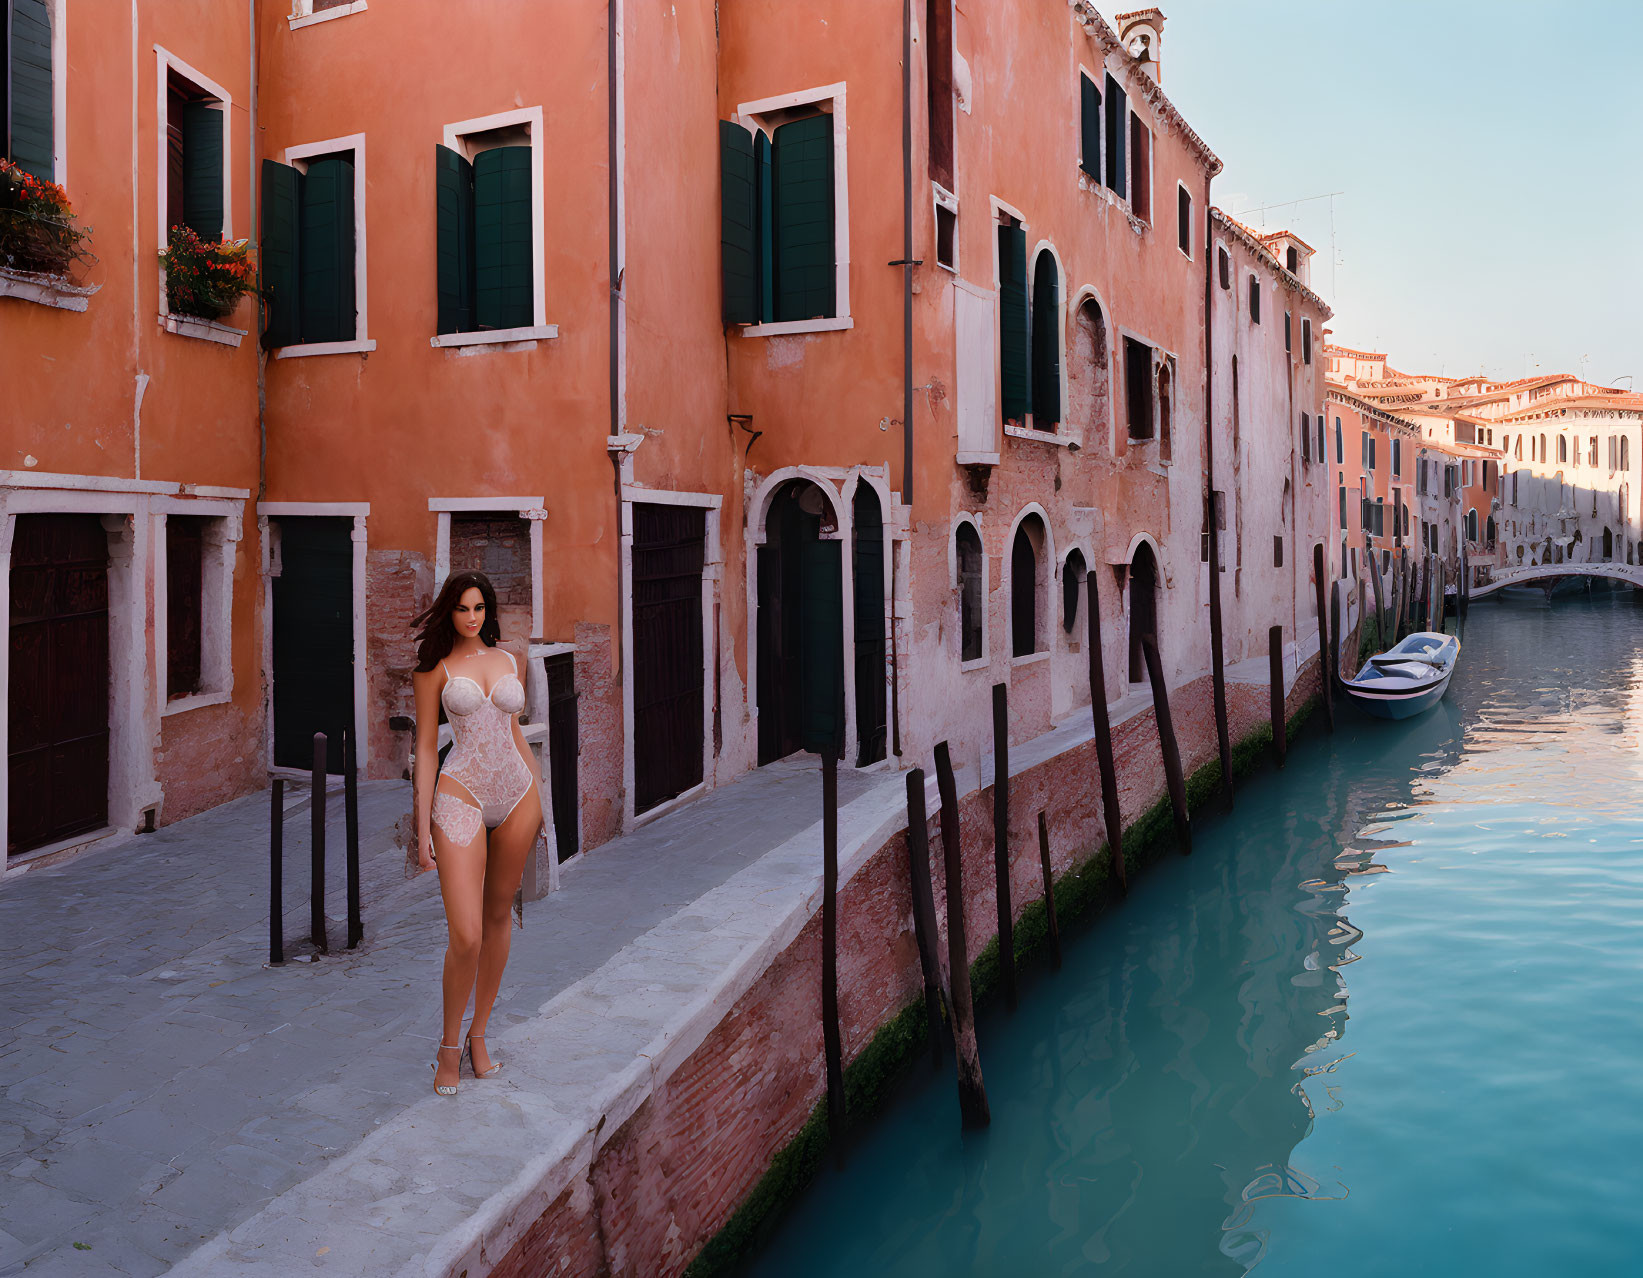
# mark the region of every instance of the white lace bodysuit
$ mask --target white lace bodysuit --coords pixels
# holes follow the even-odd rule
[[[533,773],[520,753],[513,732],[514,719],[525,707],[525,695],[512,654],[503,649],[514,669],[500,677],[487,694],[476,680],[464,675],[452,676],[442,661],[447,678],[440,699],[453,730],[454,742],[443,767],[443,775],[461,785],[476,803],[444,790],[435,790],[431,818],[451,844],[466,847],[478,833],[481,824],[492,830],[503,822],[534,785]]]

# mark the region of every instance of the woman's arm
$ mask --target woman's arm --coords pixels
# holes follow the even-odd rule
[[[419,866],[423,872],[434,867],[434,860],[431,830],[431,811],[438,767],[438,743],[439,697],[443,682],[443,671],[414,672],[412,678],[415,700],[414,810],[418,834]]]

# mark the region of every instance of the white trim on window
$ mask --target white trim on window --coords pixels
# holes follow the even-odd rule
[[[442,131],[442,144],[471,161],[474,157],[463,141],[469,135],[512,126],[523,126],[528,130],[532,152],[532,219],[533,323],[532,327],[481,333],[441,334],[431,341],[434,346],[453,346],[529,340],[558,337],[557,327],[546,322],[545,289],[545,136],[543,107],[538,106],[510,110],[445,125]]]
[[[242,536],[243,502],[159,496],[149,504],[154,516],[154,617],[155,687],[158,712],[161,717],[230,701],[233,693],[232,638],[233,583],[238,544]],[[168,592],[167,517],[173,515],[201,516],[209,521],[202,539],[200,662],[200,691],[171,700],[168,687]]]
[[[960,274],[960,238],[956,224],[959,207],[958,198],[939,183],[932,180],[933,216],[937,217],[936,228],[936,237],[932,243],[933,259],[936,265],[951,272],[955,275]],[[939,216],[935,210],[946,210],[954,216],[954,231],[952,245],[952,263],[943,263],[939,259]]]
[[[558,324],[549,324],[508,329],[471,331],[435,335],[430,340],[430,346],[437,348],[526,343],[533,345],[537,341],[557,338],[559,334]]]
[[[367,0],[354,0],[350,3],[315,13],[313,9],[313,0],[293,0],[293,12],[288,16],[289,26],[293,31],[304,27],[364,11],[368,8]]]
[[[991,661],[990,638],[990,592],[989,569],[990,557],[987,552],[981,514],[959,513],[955,518],[948,538],[949,582],[957,597],[959,624],[955,631],[958,648],[960,673],[964,673],[989,667]],[[978,601],[980,628],[980,656],[967,660],[963,658],[963,616],[962,583],[959,577],[957,539],[960,526],[969,524],[980,544],[980,596]]]
[[[1197,214],[1196,204],[1191,191],[1184,182],[1178,180],[1176,208],[1179,223],[1180,197],[1184,192],[1188,200],[1187,237],[1187,249],[1181,249],[1179,239],[1180,229],[1178,224],[1177,231],[1177,248],[1190,261],[1196,261],[1195,253]]]
[[[288,147],[283,152],[283,161],[289,165],[316,156],[352,150],[354,157],[355,230],[355,286],[356,334],[352,341],[296,344],[279,348],[274,357],[281,359],[344,353],[364,353],[376,350],[376,343],[368,337],[368,294],[366,194],[366,135],[362,132],[314,143]]]
[[[225,88],[203,75],[157,43],[154,47],[157,70],[157,164],[155,178],[157,190],[157,253],[164,253],[168,247],[170,226],[169,191],[168,86],[170,73],[174,72],[214,98],[222,116],[222,161],[223,205],[222,238],[233,241],[232,179],[234,173],[232,151],[232,98]],[[169,313],[164,266],[159,267],[159,313],[163,320]]]
[[[66,24],[67,16],[67,0],[50,0],[52,33],[53,115],[53,181],[67,190],[67,165],[68,137],[67,126],[68,104],[67,90],[68,70]]]
[[[834,171],[835,316],[818,319],[737,326],[729,330],[745,336],[775,336],[784,334],[836,331],[852,328],[849,289],[850,243],[847,152],[846,82],[842,82],[741,103],[735,109],[735,121],[751,131],[762,127],[759,116],[800,106],[831,102]]]

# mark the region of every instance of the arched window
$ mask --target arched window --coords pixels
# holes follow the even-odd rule
[[[1619,442],[1619,470],[1624,471],[1629,471],[1629,436],[1621,435]]]
[[[1028,656],[1043,650],[1040,634],[1039,570],[1046,544],[1044,525],[1037,515],[1029,514],[1018,525],[1011,549],[1011,617],[1012,657]]]
[[[1557,459],[1559,463],[1566,463],[1568,460],[1568,436],[1560,434],[1558,438]]]
[[[1090,297],[1078,307],[1074,320],[1067,370],[1068,425],[1083,430],[1084,447],[1106,438],[1111,413],[1110,394],[1110,375],[1107,327],[1098,303]]]
[[[1478,539],[1478,513],[1474,507],[1466,512],[1465,521],[1465,533],[1467,541],[1475,543]]]
[[[1150,546],[1144,541],[1137,548],[1129,569],[1129,683],[1143,682],[1147,675],[1141,640],[1147,636],[1153,636],[1156,642],[1157,623],[1156,618],[1157,564]]]
[[[1539,436],[1539,456],[1541,461],[1544,462],[1548,460],[1547,443],[1547,437],[1544,433]]]
[[[1045,249],[1037,255],[1033,277],[1031,335],[1032,417],[1034,428],[1052,431],[1061,421],[1060,307],[1060,292],[1057,265],[1052,253]]]
[[[1613,532],[1607,525],[1603,530],[1602,543],[1602,559],[1606,562],[1613,560]]]
[[[1522,446],[1523,436],[1519,434],[1516,438],[1514,445],[1514,451],[1513,455],[1515,460],[1520,461],[1523,459],[1522,452]]]
[[[983,552],[980,537],[973,523],[963,522],[958,525],[956,535],[957,584],[960,600],[961,661],[977,660],[983,656]]]
[[[1086,566],[1082,552],[1075,547],[1068,554],[1062,568],[1063,610],[1063,627],[1068,634],[1074,633],[1077,621],[1080,597],[1085,592]]]

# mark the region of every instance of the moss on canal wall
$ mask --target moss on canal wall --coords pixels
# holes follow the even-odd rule
[[[736,1273],[773,1231],[783,1213],[814,1178],[829,1148],[827,1103],[825,1097],[816,1104],[798,1133],[775,1155],[769,1167],[731,1217],[688,1266],[684,1278],[719,1278]],[[879,1030],[843,1072],[848,1124],[857,1129],[884,1108],[900,1083],[928,1048],[928,1025],[923,999],[913,1000]],[[1112,900],[1110,846],[1103,841],[1094,853],[1053,880],[1053,890],[1060,930],[1093,922]],[[1166,794],[1123,831],[1126,869],[1131,879],[1175,845],[1172,810]],[[1014,948],[1019,968],[1048,957],[1048,911],[1041,897],[1024,906],[1014,925]],[[1000,976],[999,945],[995,935],[970,964],[974,1002],[981,1007],[997,996]],[[1232,747],[1233,778],[1249,775],[1267,760],[1273,737],[1271,724],[1263,723]],[[1188,810],[1198,810],[1219,800],[1222,767],[1217,757],[1195,771],[1187,780]],[[1321,701],[1316,694],[1301,705],[1286,722],[1286,739],[1291,741]]]

